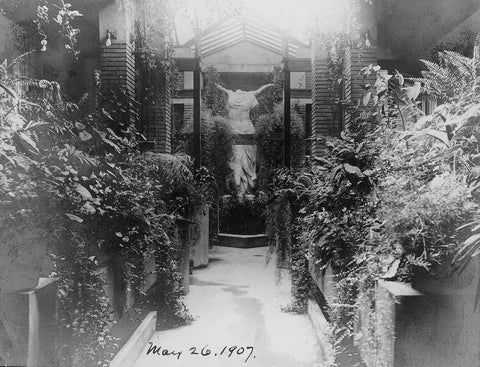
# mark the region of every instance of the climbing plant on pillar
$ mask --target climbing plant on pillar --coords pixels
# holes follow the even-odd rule
[[[204,78],[204,87],[202,91],[202,100],[205,106],[213,116],[219,115],[224,117],[228,117],[227,102],[227,98],[224,92],[221,91],[216,85],[223,85],[219,73],[215,67],[210,66],[205,69],[203,74]]]
[[[203,106],[201,116],[202,124],[201,128],[202,140],[202,164],[214,175],[219,195],[227,193],[226,180],[230,172],[229,162],[233,155],[233,136],[227,120],[228,115],[226,95],[216,86],[222,83],[220,75],[215,67],[207,67],[204,73],[204,88],[202,91],[202,98]]]
[[[137,94],[136,98],[140,105],[139,116],[139,127],[147,142],[153,142],[155,151],[166,152],[176,151],[175,147],[170,146],[176,141],[171,137],[176,135],[171,123],[171,100],[175,97],[177,90],[178,71],[173,56],[173,23],[172,2],[167,0],[156,1],[150,0],[132,0],[127,3],[134,25],[132,29],[135,39],[135,51],[137,74],[136,78],[137,86]]]
[[[125,122],[121,137],[102,123],[102,119],[118,122],[115,107],[121,113],[126,106],[117,99],[96,114],[85,116],[74,103],[57,100],[58,83],[45,80],[23,80],[31,89],[39,89],[44,98],[27,99],[11,90],[18,80],[7,77],[7,67],[0,67],[0,122],[2,126],[0,137],[0,199],[0,219],[13,232],[21,233],[22,223],[33,229],[28,241],[23,241],[26,247],[33,246],[27,253],[32,257],[47,248],[51,251],[52,264],[40,264],[32,277],[25,269],[25,256],[22,261],[21,273],[29,276],[29,283],[21,285],[23,289],[35,286],[39,276],[54,276],[59,278],[59,327],[56,347],[58,365],[77,366],[107,365],[109,359],[108,344],[114,344],[110,334],[112,310],[103,288],[104,284],[99,273],[103,261],[108,262],[109,257],[118,255],[124,259],[126,278],[137,290],[145,284],[146,270],[139,267],[154,247],[158,259],[156,271],[162,282],[156,300],[160,310],[172,312],[175,320],[182,319],[183,313],[177,268],[179,245],[176,236],[175,216],[198,203],[198,192],[192,183],[192,176],[185,161],[169,155],[160,155],[149,161],[139,154],[134,127]],[[3,235],[8,246],[1,246],[2,251],[11,249],[11,256],[20,253],[18,244],[6,230]],[[172,177],[176,174],[186,179],[180,183]],[[2,282],[10,279],[0,276]]]
[[[70,3],[66,3],[62,0],[57,3],[59,4],[54,4],[54,12],[52,13],[48,5],[37,6],[37,18],[34,22],[38,28],[38,32],[42,38],[40,51],[47,52],[47,43],[48,45],[47,34],[43,28],[51,21],[57,24],[58,30],[63,39],[64,44],[67,51],[77,57],[79,53],[77,46],[77,37],[80,32],[80,29],[74,27],[74,22],[77,17],[83,16],[78,10],[72,9],[72,5]]]
[[[257,186],[259,190],[268,191],[275,175],[275,170],[282,167],[283,143],[281,136],[283,129],[283,104],[278,104],[273,107],[272,113],[261,115],[258,119],[255,125],[255,137],[258,155],[257,162],[258,169],[257,182]],[[300,167],[305,148],[303,120],[295,111],[291,111],[291,140],[292,146],[291,157],[292,167],[296,168]]]
[[[172,2],[168,0],[154,1],[156,0],[134,0],[136,10],[131,10],[135,14],[135,18],[139,25],[137,29],[137,37],[141,37],[140,47],[143,54],[152,69],[160,68],[165,75],[167,84],[171,89],[172,96],[176,90],[176,79],[178,76],[178,71],[173,56],[173,46],[172,33],[174,29],[173,21],[174,17],[172,6]]]

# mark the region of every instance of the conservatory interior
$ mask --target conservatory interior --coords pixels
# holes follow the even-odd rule
[[[229,0],[0,0],[0,366],[208,366],[349,367],[478,366],[480,355],[480,86],[480,4],[475,0],[403,0],[281,0],[275,1]]]

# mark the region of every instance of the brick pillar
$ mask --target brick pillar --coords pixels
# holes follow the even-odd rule
[[[172,149],[171,144],[171,137],[172,131],[171,124],[171,102],[170,89],[163,72],[157,69],[156,73],[156,77],[152,84],[152,97],[149,103],[148,110],[148,116],[147,137],[148,141],[152,142],[154,147],[154,151],[158,153],[171,153]]]
[[[184,108],[184,126],[188,126],[188,124],[193,124],[193,100],[192,100],[188,102],[190,103],[185,103]]]
[[[370,64],[375,65],[377,64],[377,51],[376,47],[372,47],[364,48],[353,47],[349,52],[350,56],[351,72],[351,98],[352,102],[356,105],[358,104],[358,100],[362,99],[364,92],[363,85],[368,84],[374,84],[376,79],[376,75],[372,73],[369,77],[365,78],[361,75],[359,75],[361,69],[370,65]]]
[[[102,92],[107,95],[112,91],[122,96],[121,100],[125,103],[129,121],[134,124],[136,118],[135,97],[135,63],[132,46],[127,44],[113,44],[110,46],[101,45],[100,62],[100,75],[102,88]]]
[[[343,99],[346,103],[345,108],[343,114],[343,128],[350,122],[352,117],[350,112],[348,108],[352,101],[352,73],[351,52],[351,48],[347,48],[345,51],[343,77],[344,75],[343,86]]]
[[[327,53],[323,46],[315,42],[314,49],[314,55],[312,61],[312,138],[328,135],[335,135],[339,133],[338,123],[334,117],[334,112],[335,106],[332,100],[333,95],[330,89],[330,81],[328,80]],[[317,155],[321,146],[319,142],[313,140],[312,145],[312,154]]]
[[[131,17],[125,6],[119,6],[118,4],[112,3],[103,8],[99,13],[99,38],[101,43],[100,58],[100,72],[101,88],[102,94],[108,98],[112,92],[119,96],[125,112],[115,118],[127,119],[133,123],[136,121],[137,112],[135,107],[135,59],[133,53],[134,46],[131,41],[131,36],[133,24]],[[107,46],[107,34],[110,34],[110,44]]]
[[[328,80],[327,53],[325,49],[320,45],[316,44],[312,61],[312,137],[316,137],[328,135],[338,135],[344,127],[344,124],[349,122],[354,117],[349,114],[348,109],[338,111],[338,106],[333,102],[334,92],[330,90],[330,81]],[[359,74],[361,69],[371,64],[377,64],[377,52],[376,47],[360,48],[354,47],[346,50],[345,54],[343,95],[345,100],[351,102],[355,105],[362,99],[364,90],[362,86],[366,84],[374,84],[376,78],[373,74],[366,78]],[[319,142],[312,141],[312,154],[317,154],[321,146]],[[342,114],[340,117],[338,113]]]

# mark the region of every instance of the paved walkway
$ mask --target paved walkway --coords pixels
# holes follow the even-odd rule
[[[218,247],[210,255],[210,263],[207,268],[194,270],[191,280],[190,292],[186,297],[186,305],[196,319],[191,325],[154,333],[137,363],[136,367],[164,366],[173,367],[228,367],[232,366],[279,367],[323,367],[320,345],[317,344],[308,316],[290,314],[281,311],[280,307],[290,303],[290,276],[287,270],[275,270],[274,259],[266,264],[266,248],[244,249]],[[161,348],[157,354],[153,353],[152,347]]]

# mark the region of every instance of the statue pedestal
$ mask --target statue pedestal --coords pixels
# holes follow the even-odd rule
[[[218,234],[219,242],[219,246],[230,247],[242,248],[246,248],[267,247],[267,240],[266,235],[262,234],[246,235],[240,235],[234,234],[220,233]]]

